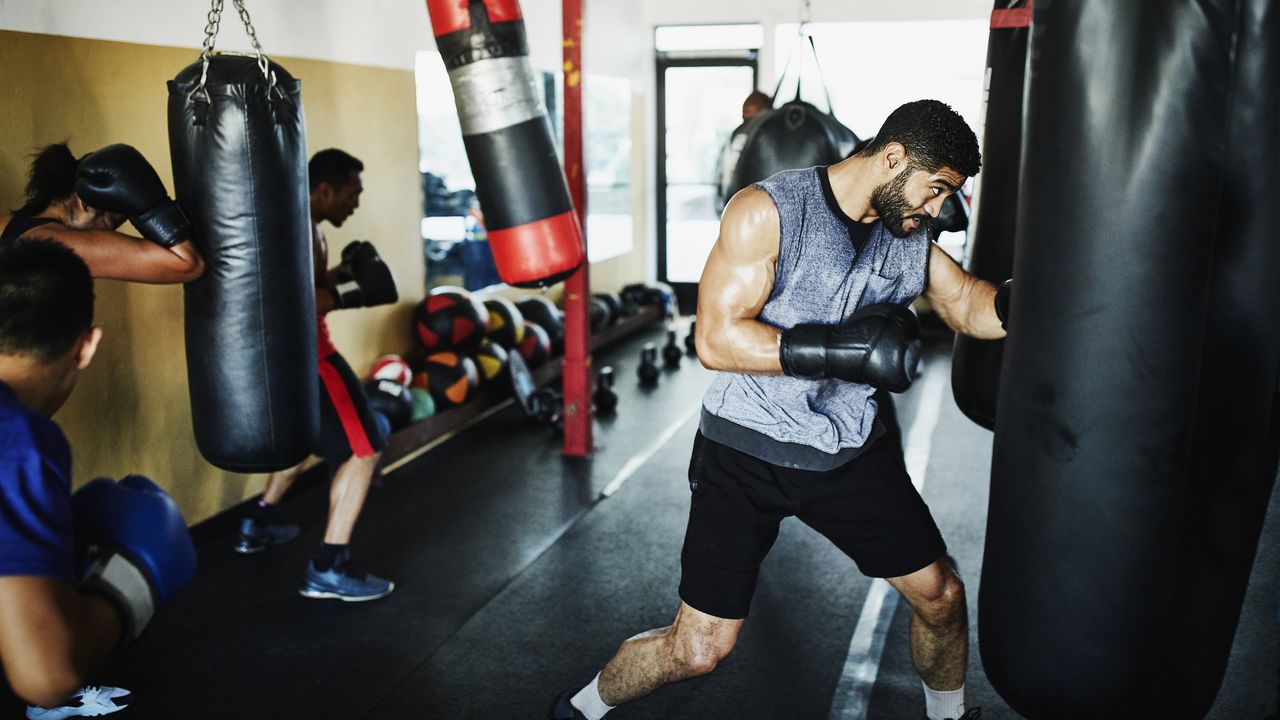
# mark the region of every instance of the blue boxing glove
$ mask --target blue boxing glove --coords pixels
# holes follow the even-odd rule
[[[102,595],[115,606],[122,619],[122,641],[129,641],[137,637],[149,622],[155,610],[194,577],[196,560],[195,549],[185,522],[173,499],[150,479],[132,474],[117,483],[105,478],[94,479],[72,496],[73,525],[79,543],[88,547],[89,561],[82,580],[81,589]]]

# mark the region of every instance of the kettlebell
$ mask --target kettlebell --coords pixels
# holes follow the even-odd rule
[[[596,387],[593,398],[598,413],[609,415],[615,412],[618,401],[618,397],[612,388],[615,380],[614,371],[611,366],[604,366],[597,372],[595,385]]]
[[[648,387],[656,385],[660,376],[660,370],[656,364],[657,356],[657,347],[652,343],[646,343],[642,349],[641,362],[637,370],[637,372],[641,385]]]
[[[676,330],[668,330],[667,339],[667,343],[664,347],[662,353],[664,364],[667,369],[678,369],[683,353],[676,343]]]

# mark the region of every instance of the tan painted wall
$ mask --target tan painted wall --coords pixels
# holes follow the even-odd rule
[[[182,292],[178,286],[147,286],[100,280],[97,284],[97,321],[106,333],[97,357],[66,406],[56,417],[72,442],[76,483],[101,475],[116,477],[132,472],[147,474],[171,491],[189,522],[195,523],[261,491],[263,479],[214,469],[200,457],[192,436],[183,341]],[[364,373],[376,355],[409,350],[412,301],[423,296],[423,265],[418,227],[421,207],[413,72],[408,71],[279,57],[279,61],[302,81],[310,152],[338,146],[365,161],[364,188],[360,207],[341,229],[326,228],[334,255],[352,238],[373,240],[396,274],[403,300],[398,306],[330,314],[334,341],[357,372]],[[193,50],[5,31],[0,31],[0,87],[5,88],[5,109],[0,114],[0,207],[19,206],[30,152],[45,144],[66,140],[77,155],[117,141],[137,146],[154,164],[168,188],[172,189],[167,133],[165,81],[197,57]],[[598,288],[615,289],[644,277],[644,223],[637,219],[633,253],[598,264],[592,280]],[[644,207],[643,103],[636,99],[634,116],[633,207]]]

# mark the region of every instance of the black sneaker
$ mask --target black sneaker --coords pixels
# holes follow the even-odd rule
[[[294,539],[299,534],[299,526],[294,524],[270,524],[259,522],[250,517],[245,517],[241,523],[239,537],[234,549],[239,554],[250,554],[258,552],[270,546],[278,545]]]
[[[570,700],[574,694],[573,690],[569,689],[564,691],[555,698],[549,711],[548,716],[549,720],[586,720],[585,716],[571,704]]]

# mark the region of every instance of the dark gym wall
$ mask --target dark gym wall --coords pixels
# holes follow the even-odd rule
[[[106,333],[97,357],[68,403],[56,417],[72,442],[76,484],[100,475],[147,474],[173,493],[189,523],[203,519],[261,490],[262,478],[224,472],[205,463],[195,448],[186,383],[181,287],[147,286],[99,280],[97,284],[96,320]],[[341,229],[328,229],[332,255],[353,238],[371,239],[394,269],[404,299],[399,305],[331,315],[330,325],[336,343],[359,373],[379,354],[408,350],[408,318],[412,299],[423,296],[423,269],[418,230],[420,201],[414,80],[412,71],[276,57],[302,81],[310,151],[333,146],[345,148],[366,162],[361,208]],[[151,160],[172,193],[166,118],[166,81],[197,57],[194,50],[6,31],[0,31],[0,86],[6,89],[6,111],[0,114],[0,204],[9,210],[20,205],[29,155],[37,146],[67,140],[78,155],[116,141],[134,144]]]

